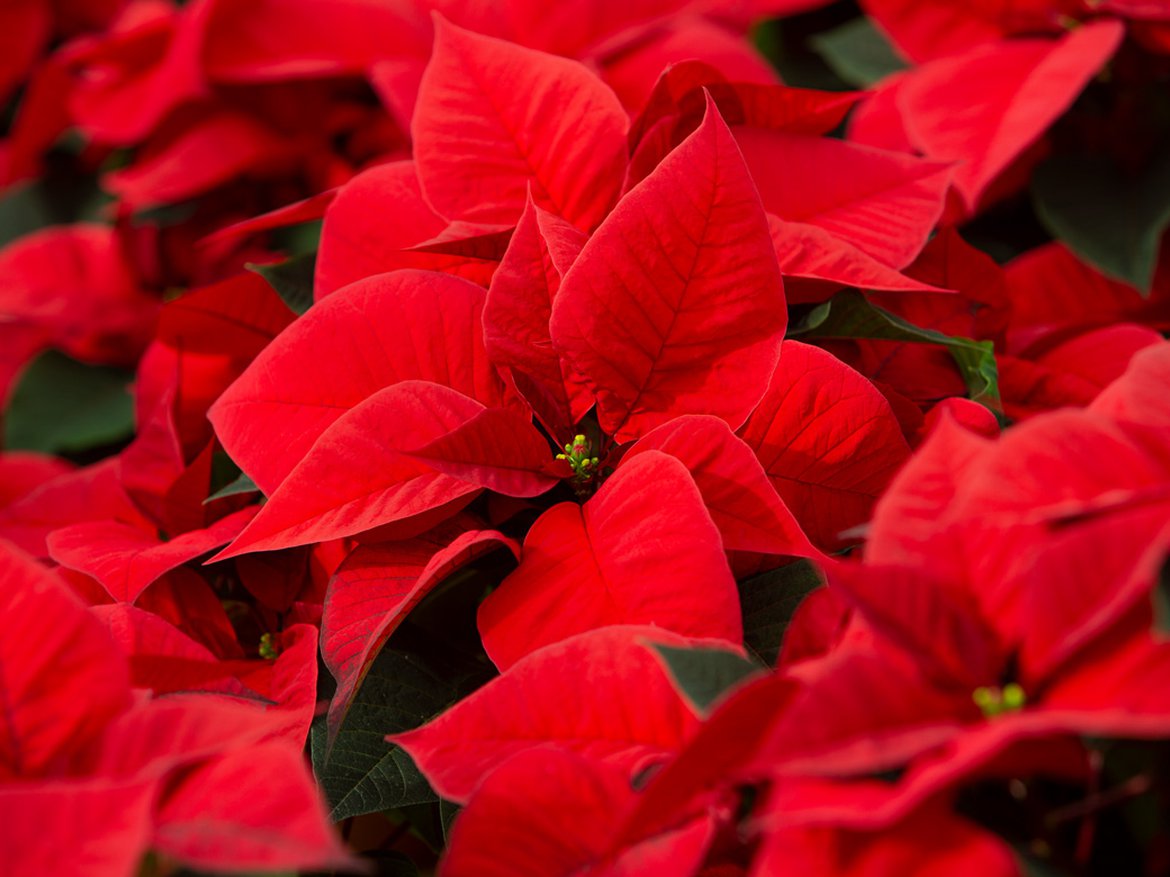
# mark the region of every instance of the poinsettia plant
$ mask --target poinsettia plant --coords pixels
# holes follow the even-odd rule
[[[0,581],[8,633],[0,643],[0,854],[12,874],[358,873],[468,875],[1021,875],[1160,874],[1170,869],[1166,572],[1170,551],[1170,288],[1161,239],[1170,219],[1170,6],[1157,0],[604,2],[31,0],[0,9],[0,22],[21,46],[0,59]]]

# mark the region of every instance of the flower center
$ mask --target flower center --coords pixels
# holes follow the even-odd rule
[[[982,712],[986,718],[991,719],[1004,714],[1018,712],[1022,710],[1026,703],[1026,695],[1021,686],[1015,683],[1010,683],[1001,687],[997,686],[979,687],[972,693],[972,699]]]

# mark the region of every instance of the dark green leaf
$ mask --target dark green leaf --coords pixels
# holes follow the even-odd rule
[[[313,304],[313,284],[315,268],[316,251],[296,256],[283,262],[260,265],[249,263],[246,268],[263,276],[287,305],[298,315],[302,314]]]
[[[1147,295],[1152,285],[1161,236],[1170,222],[1170,151],[1163,150],[1163,156],[1140,177],[1125,177],[1107,158],[1063,155],[1053,157],[1039,167],[1033,175],[1032,192],[1037,213],[1050,232],[1085,260],[1109,275],[1132,285]]]
[[[758,663],[733,651],[717,647],[676,647],[653,643],[653,648],[661,655],[676,687],[700,714],[706,714],[714,702],[732,687],[764,669]]]
[[[840,77],[816,54],[809,50],[808,43],[811,36],[809,23],[790,18],[782,21],[774,19],[762,22],[753,29],[751,37],[756,47],[778,72],[785,83],[790,86],[835,91],[850,90],[852,86]]]
[[[419,871],[417,867],[409,857],[402,853],[394,850],[380,850],[364,854],[363,859],[370,862],[373,866],[373,877],[418,877]]]
[[[462,810],[460,806],[441,798],[439,805],[439,811],[443,832],[444,845],[449,844],[449,839],[451,827],[455,819]]]
[[[62,178],[50,177],[32,183],[11,187],[0,199],[0,246],[45,227],[66,224],[84,220],[95,220],[100,217],[102,208],[113,200],[103,194],[94,181],[70,176]]]
[[[1164,636],[1170,635],[1170,556],[1163,561],[1158,578],[1152,591],[1152,597],[1154,613],[1154,627],[1155,633]]]
[[[325,726],[314,725],[312,743],[314,767],[321,786],[330,803],[334,820],[439,800],[405,751],[385,741],[386,735],[413,729],[426,722],[486,680],[484,668],[419,655],[416,649],[386,647],[382,650],[360,687],[343,722],[331,750],[326,754]]]
[[[220,489],[208,496],[203,502],[205,505],[215,500],[234,495],[259,492],[258,486],[254,483],[250,477],[241,472],[235,479]]]
[[[990,341],[976,341],[965,338],[948,336],[934,330],[921,328],[868,302],[860,292],[848,290],[837,295],[830,301],[813,309],[795,326],[789,329],[788,335],[828,338],[878,339],[941,345],[949,351],[967,385],[971,399],[986,406],[998,415],[1001,409],[998,385],[998,374],[993,345]]]
[[[779,656],[784,636],[797,610],[805,598],[824,583],[816,567],[808,560],[799,560],[741,582],[739,588],[744,624],[745,644],[767,665],[774,666]]]
[[[907,69],[906,63],[896,52],[887,39],[874,25],[869,18],[861,16],[834,29],[812,38],[811,42],[815,50],[836,74],[847,82],[857,86],[867,87],[891,74]]]
[[[128,439],[134,432],[134,409],[130,386],[133,374],[120,369],[85,365],[57,352],[50,351],[40,356],[27,367],[17,384],[5,416],[4,431],[5,447],[10,450],[30,450],[51,453],[76,453]]]

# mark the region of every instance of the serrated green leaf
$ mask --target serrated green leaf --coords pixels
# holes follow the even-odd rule
[[[946,335],[934,330],[919,327],[893,314],[873,305],[859,291],[847,290],[837,295],[830,301],[809,311],[801,321],[789,329],[788,335],[797,337],[875,339],[934,344],[945,347],[952,356],[967,386],[971,399],[987,407],[999,416],[1001,411],[997,369],[993,343]]]
[[[304,314],[313,303],[314,276],[316,257],[316,250],[295,256],[282,262],[260,265],[252,263],[246,264],[245,268],[262,276],[272,287],[286,304],[298,315]]]
[[[662,658],[675,686],[699,714],[706,715],[712,705],[727,691],[747,678],[764,670],[758,663],[732,650],[716,647],[675,647],[654,643],[653,647]]]
[[[439,801],[405,750],[386,742],[386,735],[413,729],[426,722],[487,679],[483,670],[436,658],[424,658],[415,650],[387,647],[379,654],[355,696],[332,747],[326,755],[325,726],[314,725],[312,745],[314,770],[331,806],[331,818],[336,821],[363,814]]]
[[[1152,286],[1162,234],[1170,224],[1170,153],[1164,150],[1162,156],[1140,176],[1125,176],[1106,157],[1065,155],[1054,156],[1035,170],[1032,180],[1032,193],[1037,215],[1050,232],[1078,255],[1108,275],[1134,286],[1145,296]]]
[[[887,76],[905,69],[908,65],[896,52],[888,40],[875,26],[869,18],[861,16],[831,30],[814,37],[810,41],[814,49],[835,73],[848,83],[858,86],[867,87]]]
[[[130,372],[115,368],[86,365],[53,350],[40,355],[23,372],[12,395],[4,420],[4,445],[9,450],[27,450],[62,454],[77,453],[128,439],[134,432],[134,409],[130,386],[133,376]]]
[[[249,476],[241,472],[234,480],[210,495],[203,501],[204,505],[219,499],[230,496],[242,494],[259,492],[259,488]]]
[[[774,666],[778,658],[785,634],[798,608],[808,595],[825,583],[814,565],[806,560],[799,560],[749,579],[738,584],[743,616],[745,645],[768,666]]]

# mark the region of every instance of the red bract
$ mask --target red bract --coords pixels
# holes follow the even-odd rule
[[[911,142],[931,158],[960,162],[954,181],[969,213],[973,212],[993,180],[1019,158],[1068,107],[1118,47],[1124,30],[1116,21],[1084,25],[1060,40],[1023,39],[996,43],[961,56],[938,61],[917,71],[900,87],[897,98]],[[956,121],[953,109],[956,103],[966,108],[961,123]]]
[[[280,726],[256,708],[196,699],[150,702],[132,696],[125,660],[103,628],[48,572],[10,547],[0,545],[0,563],[5,581],[5,618],[33,642],[8,639],[0,664],[6,702],[20,708],[5,711],[3,769],[7,780],[0,802],[11,818],[0,835],[7,865],[14,875],[33,874],[68,850],[112,874],[129,874],[150,847],[183,861],[215,867],[345,867],[349,861],[324,819],[298,749],[271,738]],[[35,831],[29,831],[28,817],[40,820]],[[256,766],[278,767],[257,773]]]
[[[435,52],[421,83],[412,126],[415,159],[423,192],[431,205],[447,219],[506,224],[519,219],[529,186],[537,202],[587,230],[597,224],[615,200],[625,164],[626,115],[613,93],[580,64],[467,32],[437,17]]]
[[[262,353],[238,381],[222,395],[208,415],[230,456],[270,495],[289,474],[327,428],[350,409],[382,389],[404,380],[434,381],[490,406],[500,406],[505,398],[504,385],[487,360],[479,326],[484,292],[470,283],[438,274],[407,271],[368,278],[318,304]],[[334,351],[323,360],[318,352],[323,343]]]
[[[699,723],[642,642],[683,643],[685,639],[654,628],[615,626],[587,632],[536,651],[518,661],[502,675],[427,725],[394,738],[415,760],[438,792],[451,801],[467,802],[488,771],[507,757],[539,747],[575,753],[619,766],[628,777],[678,750]]]
[[[738,428],[759,399],[764,378],[775,365],[786,320],[781,279],[772,252],[765,217],[743,159],[712,101],[702,125],[624,198],[588,242],[565,277],[552,309],[551,340],[588,384],[596,399],[601,427],[620,441],[632,439],[682,413],[715,413]]]
[[[740,436],[755,452],[776,491],[818,545],[829,549],[841,544],[843,532],[867,520],[871,506],[908,454],[908,447],[889,405],[869,382],[823,350],[788,340],[765,396],[740,432]]]
[[[553,507],[534,524],[524,543],[519,566],[481,606],[479,624],[486,651],[499,668],[506,669],[533,650],[591,629],[623,624],[652,624],[685,635],[741,641],[742,631],[734,584],[716,529],[691,478],[680,462],[659,452],[649,450],[626,463],[584,507],[566,502]]]

